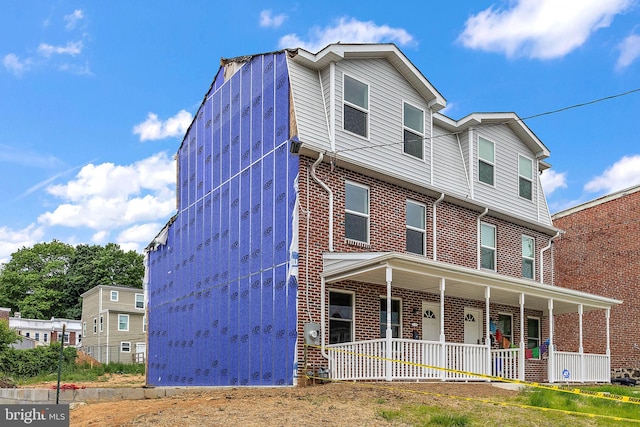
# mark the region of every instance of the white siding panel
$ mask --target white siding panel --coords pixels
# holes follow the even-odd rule
[[[433,139],[434,149],[434,185],[438,188],[444,189],[446,193],[466,197],[470,197],[467,177],[467,173],[464,160],[461,155],[461,151],[456,136],[436,127],[435,126]]]
[[[538,217],[539,211],[538,206],[540,198],[544,198],[544,194],[540,191],[539,178],[534,177],[532,201],[519,197],[519,191],[518,156],[521,154],[535,160],[535,155],[515,134],[508,126],[504,125],[479,127],[473,132],[475,145],[474,152],[474,197],[476,201],[504,212],[510,213],[523,218],[545,224],[552,224],[548,211],[544,212],[540,211],[540,217]],[[477,153],[478,135],[495,143],[495,180],[493,187],[478,181],[477,164],[478,160]]]
[[[327,112],[323,103],[323,95],[320,83],[320,79],[317,71],[306,68],[292,61],[288,61],[289,75],[299,139],[304,142],[306,146],[322,151],[330,149],[328,129]]]

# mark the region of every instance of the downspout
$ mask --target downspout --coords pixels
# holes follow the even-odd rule
[[[334,252],[333,243],[333,194],[330,188],[323,182],[318,179],[316,175],[315,170],[318,164],[322,162],[324,155],[323,153],[319,153],[319,157],[313,164],[310,169],[312,178],[328,193],[329,199],[329,227],[328,234],[329,243],[328,241],[329,252]]]
[[[553,241],[560,235],[560,231],[558,231],[554,236],[550,238],[548,245],[540,250],[540,283],[544,284],[544,252],[551,248]],[[553,261],[553,257],[552,259],[552,279],[551,283],[553,286],[553,267],[554,269]]]
[[[437,205],[444,200],[445,194],[441,193],[440,197],[434,202],[433,207],[433,219],[432,217],[433,223],[432,227],[433,237],[433,260],[437,262]]]
[[[481,218],[485,216],[488,213],[489,209],[490,208],[485,208],[484,212],[479,215],[477,219],[477,269],[480,270],[481,268]]]

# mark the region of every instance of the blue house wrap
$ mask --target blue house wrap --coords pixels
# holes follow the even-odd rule
[[[148,385],[159,386],[293,385],[296,365],[297,317],[296,308],[297,290],[297,247],[296,183],[299,158],[289,153],[290,88],[285,52],[251,56],[230,76],[225,76],[225,67],[221,67],[182,142],[177,154],[177,213],[160,234],[148,252]]]

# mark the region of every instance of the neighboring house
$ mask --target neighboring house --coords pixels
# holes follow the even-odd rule
[[[624,301],[621,305],[612,308],[610,315],[611,348],[604,348],[602,341],[598,339],[602,331],[606,329],[605,319],[595,313],[586,313],[582,322],[591,326],[581,335],[576,327],[576,315],[566,315],[558,319],[557,343],[573,351],[598,352],[610,351],[612,375],[616,377],[628,376],[640,379],[640,337],[638,333],[640,306],[638,291],[640,284],[640,243],[638,239],[640,232],[640,186],[634,186],[553,214],[554,225],[563,231],[554,242],[556,256],[555,261],[556,283],[563,287],[595,293]]]
[[[82,294],[82,330],[83,340],[82,351],[91,356],[102,363],[144,363],[146,352],[146,333],[145,300],[143,290],[138,288],[99,285]]]
[[[24,338],[22,342],[14,345],[15,348],[32,348],[36,346],[49,345],[50,343],[59,342],[62,336],[64,325],[64,345],[69,346],[76,347],[80,346],[82,337],[80,320],[76,320],[52,317],[50,320],[30,319],[22,318],[20,312],[15,312],[13,317],[9,317],[9,326],[16,331]]]
[[[148,384],[158,386],[187,385],[294,385],[298,375],[320,371],[336,380],[469,380],[491,375],[539,381],[609,381],[609,356],[603,351],[596,354],[565,353],[555,346],[553,320],[555,314],[594,310],[602,319],[619,300],[553,286],[551,240],[556,234],[539,180],[539,172],[547,168],[548,149],[514,113],[473,113],[457,121],[440,113],[447,101],[394,44],[333,44],[314,54],[299,48],[224,60],[177,152],[177,213],[146,249],[149,331]],[[598,330],[603,349],[608,346],[606,330]]]

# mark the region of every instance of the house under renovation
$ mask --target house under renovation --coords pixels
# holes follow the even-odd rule
[[[472,113],[456,121],[439,112],[447,105],[444,97],[394,44],[332,44],[316,53],[296,49],[224,59],[177,153],[177,213],[147,248],[148,342],[148,384],[158,386],[189,385],[295,385],[298,377],[309,373],[342,380],[485,380],[495,377],[541,381],[610,381],[609,312],[620,301],[557,286],[553,281],[553,240],[556,236],[538,174],[548,168],[549,150],[515,113]],[[572,329],[583,333],[582,313],[592,311],[603,318],[607,328],[596,331],[605,351],[599,353],[569,352],[555,345],[554,315],[579,312]]]

